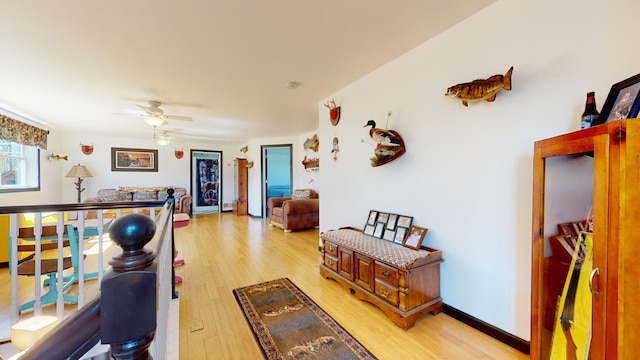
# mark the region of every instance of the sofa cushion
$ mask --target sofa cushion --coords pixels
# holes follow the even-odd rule
[[[276,207],[272,209],[272,214],[275,216],[282,218],[283,214],[283,208],[281,207]]]
[[[97,197],[103,202],[112,202],[131,201],[132,198],[131,193],[114,189],[99,189],[97,195]]]
[[[140,191],[138,192],[134,192],[133,195],[133,200],[136,201],[140,201],[155,200],[159,199],[156,191]]]
[[[294,200],[298,200],[309,199],[311,196],[311,190],[309,189],[297,189],[293,191],[291,198]]]
[[[180,198],[184,195],[186,194],[186,189],[182,188],[174,188],[174,194],[175,202],[178,203]],[[167,192],[168,188],[165,190],[158,191],[157,195],[157,199],[163,201],[164,201],[168,198],[168,194]]]

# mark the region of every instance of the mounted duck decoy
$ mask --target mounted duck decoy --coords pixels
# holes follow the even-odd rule
[[[399,157],[406,152],[405,144],[399,133],[393,130],[382,129],[376,127],[376,122],[370,119],[364,127],[371,126],[369,132],[370,138],[377,143],[374,152],[374,157],[370,158],[371,164],[374,167],[382,165],[392,161]]]

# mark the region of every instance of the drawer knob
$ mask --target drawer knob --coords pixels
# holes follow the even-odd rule
[[[334,248],[331,244],[330,246],[329,244],[328,249],[330,252],[333,252]]]
[[[335,264],[333,260],[328,260],[328,264],[331,266],[333,266]]]
[[[387,289],[383,288],[380,291],[381,294],[387,298],[389,298],[391,295],[391,291],[390,293]]]
[[[380,272],[384,278],[389,278],[391,274],[388,270],[384,269],[383,268]]]

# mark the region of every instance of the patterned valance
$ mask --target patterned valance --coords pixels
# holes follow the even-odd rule
[[[6,116],[0,114],[0,139],[18,143],[25,145],[34,146],[38,147],[43,150],[47,150],[47,139],[48,131],[32,126]]]

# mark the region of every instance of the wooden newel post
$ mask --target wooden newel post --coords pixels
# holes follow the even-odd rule
[[[153,253],[143,248],[153,237],[156,230],[155,222],[147,216],[140,214],[129,214],[114,221],[109,230],[110,238],[122,248],[122,253],[112,258],[109,262],[112,268],[103,278],[101,286],[101,299],[100,318],[101,340],[103,344],[110,344],[112,358],[120,360],[130,359],[143,360],[152,359],[148,350],[155,334],[156,324],[156,272]]]

